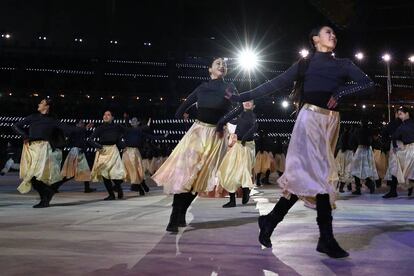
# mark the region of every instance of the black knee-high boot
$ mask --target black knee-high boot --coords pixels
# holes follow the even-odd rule
[[[94,188],[90,188],[90,182],[88,181],[84,181],[84,193],[89,193],[94,192],[97,190]]]
[[[262,181],[262,184],[266,184],[267,185],[272,183],[269,182],[270,170],[267,170],[265,174],[265,176]]]
[[[123,199],[124,195],[122,186],[123,180],[113,180],[115,186],[115,190],[116,190],[118,195],[118,199]]]
[[[104,198],[104,200],[115,200],[115,196],[112,185],[112,181],[110,179],[104,178],[103,177],[103,181],[106,189],[108,193],[108,197]]]
[[[236,194],[234,193],[229,193],[230,199],[230,201],[222,206],[223,208],[227,208],[236,207]]]
[[[379,179],[375,181],[375,184],[377,189],[381,187],[382,183],[382,179],[380,177]]]
[[[169,222],[167,226],[166,231],[174,233],[178,233],[178,221],[183,207],[184,201],[183,203],[184,198],[183,194],[174,194],[172,206],[172,211],[171,213]]]
[[[370,192],[370,194],[373,194],[375,191],[375,185],[373,181],[369,178],[368,177],[365,181],[365,185],[369,188]]]
[[[396,177],[394,176],[392,176],[392,180],[388,183],[390,183],[390,191],[382,197],[386,199],[389,198],[393,198],[398,197],[397,191],[397,187],[398,181]]]
[[[242,188],[243,193],[242,198],[242,204],[244,205],[248,203],[250,198],[250,189],[248,188]]]
[[[345,182],[340,182],[339,185],[339,191],[340,193],[344,193],[345,191],[344,190]]]
[[[358,177],[354,177],[355,179],[355,186],[356,188],[354,192],[351,193],[354,195],[361,195],[361,185],[362,187],[360,179]]]
[[[183,201],[182,207],[179,213],[178,220],[178,227],[185,227],[187,226],[186,219],[186,214],[189,207],[194,200],[197,196],[197,193],[194,194],[190,192],[186,193],[182,193]]]
[[[261,185],[261,174],[263,173],[257,173],[256,178],[256,186],[260,187]]]
[[[342,249],[334,238],[332,226],[332,213],[331,204],[329,198],[329,194],[319,194],[316,196],[317,218],[317,222],[319,227],[320,235],[317,247],[318,252],[324,253],[333,258],[341,258],[349,256],[349,253]]]
[[[75,177],[67,178],[66,177],[62,179],[62,180],[52,184],[50,187],[52,188],[55,193],[59,193],[59,188],[65,183],[70,180],[74,178]]]
[[[272,234],[278,223],[282,221],[290,209],[296,202],[299,198],[297,196],[292,194],[289,200],[284,197],[280,198],[276,204],[273,209],[269,214],[259,217],[258,222],[260,230],[259,238],[259,242],[264,246],[268,248],[272,247],[271,239],[270,238]]]
[[[46,201],[46,198],[44,193],[42,189],[38,187],[40,186],[39,185],[37,181],[38,180],[32,179],[32,181],[31,181],[33,189],[37,191],[39,195],[40,199],[40,202],[32,207],[35,208],[43,208]]]
[[[149,188],[146,183],[144,179],[141,184],[142,187],[145,192],[148,193],[150,189]]]

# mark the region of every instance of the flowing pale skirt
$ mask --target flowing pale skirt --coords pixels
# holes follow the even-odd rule
[[[144,179],[144,170],[142,162],[142,158],[138,148],[128,147],[126,147],[122,155],[122,160],[125,167],[126,175],[124,179],[124,181],[129,183],[132,184],[141,184]]]
[[[72,147],[67,156],[62,168],[61,173],[62,177],[69,178],[73,177],[75,181],[83,182],[91,180],[91,172],[84,153],[80,152],[80,149],[76,147]]]
[[[286,158],[286,165],[285,172],[277,181],[283,190],[285,197],[290,198],[290,194],[295,194],[308,203],[308,206],[314,206],[316,194],[329,194],[332,206],[334,206],[336,195],[335,191],[336,185],[339,179],[334,154],[339,132],[339,125],[340,117],[338,112],[332,111],[308,104],[305,104],[299,113],[294,127],[290,141]]]
[[[227,152],[218,170],[217,176],[219,180],[219,184],[226,190],[231,193],[236,192],[238,188],[242,187],[245,188],[253,188],[252,173],[255,157],[255,145],[254,141],[246,142],[245,146],[241,146],[243,145],[239,141],[231,147]]]
[[[373,151],[371,147],[363,146],[358,146],[358,147],[353,157],[351,167],[351,175],[361,179],[365,179],[369,178],[372,180],[378,180],[379,178],[375,164]]]
[[[351,173],[351,167],[353,155],[353,151],[349,150],[344,151],[346,152],[339,151],[335,160],[336,160],[337,165],[338,169],[339,181],[342,182],[347,183],[347,184],[352,182],[353,181],[353,177]]]
[[[224,138],[228,136],[227,129],[221,139],[216,133],[216,126],[196,121],[183,137],[168,158],[152,177],[158,186],[163,186],[166,194],[174,194],[186,192],[208,192],[213,190],[217,182],[216,175],[219,167],[227,149],[228,139]]]
[[[33,177],[42,182],[48,185],[55,183],[63,179],[60,173],[60,168],[62,160],[62,154],[61,150],[57,149],[53,151],[48,141],[34,141],[23,145],[20,167],[20,178],[23,180],[17,189],[20,193],[29,193],[32,187],[31,181]]]
[[[109,146],[105,146],[101,149],[97,150],[91,174],[92,182],[99,182],[103,180],[103,178],[117,180],[123,180],[126,176],[126,171],[123,163],[118,149],[116,145],[111,145]]]

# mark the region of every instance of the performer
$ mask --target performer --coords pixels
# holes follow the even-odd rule
[[[394,132],[398,129],[402,122],[399,118],[397,109],[395,111],[395,117],[393,121],[389,122],[382,132],[383,143],[384,147],[384,151],[388,152],[388,165],[386,174],[384,178],[387,182],[387,184],[390,188],[390,191],[383,196],[384,199],[398,197],[397,190],[398,180],[396,176],[398,175],[401,179],[402,172],[400,170],[401,168],[398,163],[399,163],[397,156],[394,150],[392,150],[392,140]],[[402,142],[396,141],[397,145]]]
[[[241,104],[230,113],[226,113],[231,107],[231,102],[225,98],[225,94],[235,94],[236,90],[233,84],[226,83],[223,79],[227,72],[227,66],[224,58],[214,58],[208,66],[211,80],[198,86],[181,105],[176,113],[176,118],[181,118],[187,109],[197,102],[197,120],[183,137],[169,157],[153,176],[153,180],[160,186],[164,186],[164,192],[168,194],[174,194],[171,217],[166,230],[170,232],[178,232],[178,228],[186,225],[185,219],[186,211],[199,192],[208,192],[214,189],[217,170],[226,152],[228,141],[222,137],[227,137],[227,129],[223,127],[240,112]]]
[[[84,152],[87,147],[86,138],[87,140],[87,130],[93,127],[93,124],[86,125],[81,119],[76,125],[76,127],[72,128],[68,134],[68,144],[71,148],[66,158],[63,166],[61,172],[63,179],[58,183],[53,185],[55,189],[55,192],[58,192],[59,187],[65,182],[73,179],[78,182],[84,182],[84,193],[91,193],[97,190],[90,188],[90,182],[91,174],[89,166]]]
[[[339,179],[340,183],[339,190],[340,193],[345,193],[344,188],[346,184],[349,192],[352,188],[348,188],[353,184],[352,183],[353,178],[351,174],[351,168],[353,153],[353,149],[351,143],[351,133],[349,128],[345,127],[344,130],[339,139],[339,150],[336,157],[337,167],[338,165]]]
[[[267,135],[262,128],[259,132],[259,136],[256,145],[256,152],[254,172],[256,176],[256,186],[260,187],[263,184],[270,184],[268,180],[268,176],[270,175],[270,170],[272,161],[272,157],[270,155],[269,149],[271,145],[270,137],[267,136]],[[265,176],[262,180],[261,178],[264,173]]]
[[[414,184],[414,120],[410,118],[410,114],[408,108],[403,107],[398,110],[398,116],[402,123],[394,133],[392,137],[393,145],[393,150],[396,155],[398,167],[397,171],[398,173],[392,174],[397,180],[399,184],[404,184],[408,189],[408,196],[412,195]],[[400,149],[397,145],[397,141],[402,141],[403,145]],[[396,188],[392,187],[395,194],[397,196]]]
[[[54,190],[51,187],[51,185],[61,180],[60,169],[62,158],[62,153],[59,147],[56,143],[59,132],[64,130],[65,126],[55,119],[52,114],[53,103],[51,99],[43,99],[38,105],[38,113],[30,115],[12,126],[13,129],[16,133],[21,135],[24,141],[20,166],[20,178],[23,180],[17,189],[22,194],[30,192],[32,187],[40,194],[40,202],[32,207],[34,208],[42,208],[49,207],[49,204],[54,194]],[[28,135],[24,129],[24,126],[29,126]]]
[[[168,136],[156,136],[146,133],[142,127],[139,127],[139,123],[137,118],[133,117],[130,122],[131,127],[124,128],[125,133],[124,138],[125,148],[122,154],[122,160],[126,170],[126,176],[124,180],[126,182],[131,183],[131,190],[138,191],[141,196],[145,196],[145,192],[149,192],[149,187],[146,185],[144,177],[145,177],[143,164],[141,154],[139,149],[142,145],[143,139],[162,139]]]
[[[277,181],[284,191],[284,195],[269,214],[259,218],[260,233],[259,238],[260,243],[267,248],[272,246],[270,238],[275,227],[284,217],[299,197],[316,197],[317,220],[320,232],[317,251],[324,253],[333,258],[340,258],[350,255],[339,246],[333,235],[332,224],[331,204],[335,197],[335,187],[338,180],[338,175],[333,152],[334,152],[339,130],[339,113],[334,110],[341,99],[347,95],[355,93],[374,86],[370,78],[348,59],[336,59],[332,53],[336,45],[336,37],[332,28],[326,26],[315,28],[310,34],[311,43],[317,50],[308,57],[295,64],[282,74],[252,90],[238,96],[233,94],[230,99],[240,101],[245,101],[267,95],[279,90],[288,88],[296,81],[293,100],[300,103],[301,108],[294,126],[286,158],[286,168],[284,173]],[[346,80],[353,80],[354,84],[346,84]]]
[[[227,152],[218,170],[218,174],[219,183],[223,188],[229,192],[230,201],[222,206],[225,208],[236,207],[236,192],[241,186],[243,191],[242,204],[247,204],[249,200],[250,189],[253,189],[252,172],[254,165],[255,151],[254,134],[257,130],[258,126],[255,113],[253,111],[254,105],[253,101],[243,102],[244,111],[233,124],[236,124],[235,137],[237,141]]]
[[[373,137],[372,145],[374,157],[375,164],[378,174],[379,179],[377,180],[376,180],[375,184],[376,188],[380,188],[382,184],[382,180],[384,179],[388,165],[388,158],[387,153],[384,149],[383,140],[380,135],[380,130],[376,129],[374,133],[372,139]]]
[[[272,151],[274,158],[274,162],[275,166],[273,171],[277,172],[278,176],[280,177],[283,173],[285,169],[285,164],[286,158],[283,149],[283,145],[280,137],[276,137],[274,140],[273,146],[272,147]]]
[[[126,175],[124,164],[123,165],[118,147],[122,149],[124,146],[122,139],[124,132],[124,128],[120,125],[113,123],[114,118],[111,111],[105,111],[103,118],[103,124],[96,128],[92,135],[87,139],[90,145],[98,149],[96,153],[91,175],[92,182],[98,182],[103,181],[109,196],[103,200],[115,200],[114,188],[112,182],[115,186],[115,190],[118,194],[118,199],[123,199],[123,192],[121,184]],[[98,142],[94,139],[99,139],[99,144]]]
[[[361,127],[355,131],[354,138],[358,145],[358,147],[353,157],[351,165],[351,173],[355,180],[355,184],[356,190],[351,194],[356,195],[361,195],[361,179],[365,179],[365,184],[369,189],[372,195],[375,191],[375,185],[373,181],[377,181],[379,179],[375,164],[373,151],[371,146],[372,144],[372,137],[371,130],[369,129],[366,121],[361,121]]]

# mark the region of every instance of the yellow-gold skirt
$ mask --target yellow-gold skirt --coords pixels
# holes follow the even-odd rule
[[[271,169],[271,165],[272,163],[273,157],[271,153],[266,151],[262,151],[264,152],[258,152],[256,155],[255,161],[254,172],[255,174],[262,173],[266,173],[266,171]]]
[[[239,141],[231,147],[227,152],[218,170],[217,176],[219,180],[219,184],[226,190],[231,193],[235,193],[239,187],[248,188],[252,188],[254,187],[252,179],[252,171],[255,159],[255,145],[254,141],[246,142],[245,146],[242,146],[240,141]]]
[[[69,152],[67,157],[62,168],[61,173],[62,177],[71,178],[73,177],[75,181],[90,181],[91,177],[91,172],[84,153],[81,153],[79,148],[73,146]]]
[[[162,165],[152,177],[158,186],[163,186],[166,194],[174,194],[186,192],[208,192],[214,189],[217,182],[216,176],[218,168],[226,152],[228,141],[225,137],[227,137],[227,128],[222,138],[217,135],[215,125],[207,124],[202,122],[196,121],[183,137],[166,161]]]
[[[122,162],[119,151],[116,145],[112,145],[108,146],[105,146],[101,149],[97,150],[91,174],[91,178],[93,182],[99,182],[103,180],[103,178],[109,179],[120,180],[124,179],[126,175],[124,164]]]
[[[374,149],[373,151],[375,164],[379,178],[384,179],[387,170],[388,164],[388,155],[382,151],[380,150]]]
[[[141,184],[144,179],[144,170],[142,162],[142,158],[138,148],[128,147],[126,147],[126,148],[123,152],[122,156],[122,160],[125,167],[126,172],[125,181],[126,182],[133,184]]]
[[[49,185],[55,183],[63,179],[60,173],[60,168],[62,160],[62,154],[61,150],[57,149],[53,151],[48,141],[34,141],[23,145],[20,167],[20,178],[23,180],[17,189],[20,193],[29,193],[32,187],[31,180],[34,176],[37,180]]]

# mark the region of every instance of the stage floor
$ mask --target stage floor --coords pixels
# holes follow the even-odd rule
[[[297,203],[283,222],[278,227],[273,236],[273,249],[262,250],[257,240],[258,231],[257,220],[259,213],[265,214],[271,210],[281,191],[273,186],[259,189],[263,194],[254,196],[248,205],[243,206],[237,198],[238,207],[227,209],[221,207],[228,199],[197,198],[186,217],[190,225],[177,235],[166,233],[165,228],[170,214],[172,197],[163,195],[161,190],[154,187],[147,197],[139,197],[133,192],[127,192],[127,200],[106,202],[102,184],[91,184],[100,191],[90,194],[82,194],[82,184],[67,182],[52,201],[52,208],[32,209],[37,200],[35,194],[19,195],[15,189],[18,182],[16,173],[0,177],[0,259],[1,275],[208,275],[385,275],[413,275],[414,259],[414,197],[408,198],[403,191],[398,199],[383,200],[380,193],[353,197],[347,193],[337,202],[338,208],[334,213],[334,231],[339,242],[352,255],[348,258],[337,261],[315,251],[319,231],[315,222],[316,212],[305,207],[301,201]]]

